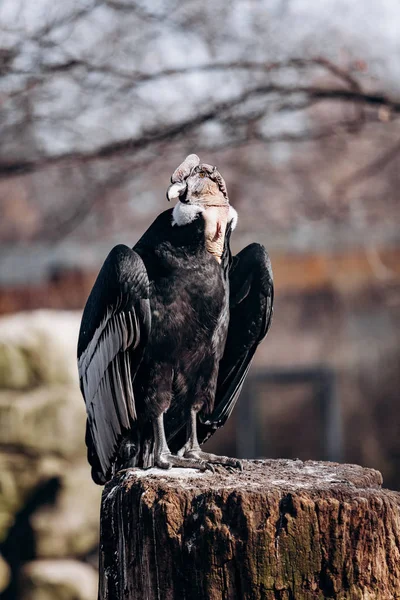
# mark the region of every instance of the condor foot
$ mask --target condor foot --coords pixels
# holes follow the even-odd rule
[[[219,456],[211,453],[207,453],[200,450],[191,450],[185,452],[184,457],[186,459],[196,459],[202,461],[211,466],[214,464],[224,466],[229,470],[233,470],[237,469],[243,472],[243,466],[241,461],[237,459],[224,456]]]
[[[190,468],[199,469],[197,470],[204,471],[209,470],[214,471],[211,465],[207,464],[207,462],[196,457],[183,457],[174,455],[170,453],[163,453],[155,458],[155,466],[166,470],[173,467]]]

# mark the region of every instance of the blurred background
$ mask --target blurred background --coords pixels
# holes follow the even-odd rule
[[[91,482],[84,449],[84,405],[78,389],[75,356],[81,311],[104,257],[115,243],[133,245],[159,212],[169,207],[164,196],[172,172],[188,153],[197,152],[203,161],[217,165],[227,183],[231,202],[240,215],[232,246],[236,252],[253,240],[265,244],[271,256],[275,278],[275,315],[269,337],[260,347],[234,415],[207,445],[216,452],[245,457],[265,456],[353,462],[382,470],[386,487],[400,489],[399,395],[400,383],[400,11],[398,0],[328,0],[318,3],[307,0],[155,1],[111,0],[50,1],[2,0],[0,7],[0,359],[0,588],[7,600],[95,599],[100,489]]]

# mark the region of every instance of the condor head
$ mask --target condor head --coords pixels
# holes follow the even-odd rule
[[[179,199],[180,203],[198,205],[204,208],[213,206],[218,207],[230,206],[225,182],[216,167],[208,164],[200,164],[200,159],[195,153],[187,156],[184,162],[176,169],[171,178],[171,184],[167,191],[167,196],[168,200]]]
[[[201,164],[198,155],[190,154],[185,160],[174,172],[171,178],[171,184],[167,191],[167,200],[179,199],[172,212],[172,226],[183,226],[191,224],[202,214],[205,226],[204,230],[206,250],[220,262],[224,246],[225,234],[230,223],[229,232],[235,228],[237,220],[237,212],[230,206],[225,182],[216,167],[206,164]]]

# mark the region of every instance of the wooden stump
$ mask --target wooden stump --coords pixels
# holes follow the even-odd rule
[[[262,600],[309,600],[333,598],[343,600],[388,600],[400,598],[400,494],[381,489],[382,478],[379,472],[353,465],[282,460],[245,461],[243,473],[200,473],[183,469],[138,471],[130,470],[119,473],[105,488],[102,501],[99,599],[104,600]]]

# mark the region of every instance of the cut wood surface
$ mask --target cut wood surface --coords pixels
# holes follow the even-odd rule
[[[391,600],[400,597],[400,494],[383,489],[380,472],[354,465],[283,460],[244,461],[244,472],[230,473],[224,470],[202,473],[184,469],[138,471],[132,470],[122,471],[105,487],[102,502],[99,599],[104,600],[260,600],[309,600],[331,598],[343,600]]]

